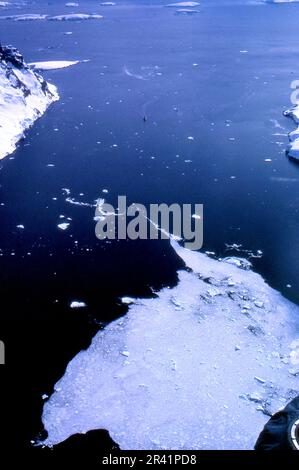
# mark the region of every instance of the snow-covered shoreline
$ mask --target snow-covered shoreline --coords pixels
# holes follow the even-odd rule
[[[31,127],[36,120],[44,114],[47,109],[51,104],[59,99],[59,95],[55,86],[46,82],[41,75],[38,74],[27,65],[18,50],[10,46],[0,46],[0,159],[2,159],[12,153],[13,153],[19,140],[24,137],[24,132]]]
[[[43,444],[54,445],[77,433],[84,433],[93,429],[107,429],[113,439],[123,449],[251,449],[269,416],[298,394],[299,352],[298,308],[267,285],[261,276],[253,272],[236,259],[214,260],[203,254],[186,250],[172,240],[172,247],[190,269],[178,272],[179,281],[176,287],[162,289],[154,299],[136,299],[131,303],[127,315],[111,323],[97,334],[88,349],[79,353],[69,364],[63,377],[55,386],[55,392],[44,405],[43,422],[49,436]]]

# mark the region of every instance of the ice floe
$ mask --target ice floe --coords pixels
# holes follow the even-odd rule
[[[70,308],[74,309],[85,308],[87,306],[85,302],[79,301],[72,301],[70,304]]]
[[[1,16],[0,15],[0,20],[7,20],[22,21],[26,21],[45,20],[47,17],[47,15],[37,14],[21,14],[17,15]]]
[[[68,229],[70,225],[70,223],[68,222],[64,222],[57,225],[57,226],[59,229],[64,231]]]
[[[181,8],[176,10],[176,14],[181,15],[193,15],[200,12],[198,11],[200,10],[191,9]]]
[[[24,136],[24,132],[44,113],[50,104],[59,99],[56,87],[46,82],[40,75],[36,73],[27,66],[19,52],[10,46],[0,46],[0,159],[10,154],[15,150],[17,142]]]
[[[74,14],[60,15],[55,16],[51,16],[47,17],[48,20],[53,21],[72,21],[98,19],[102,19],[103,17],[102,15],[96,14],[91,14],[78,13]]]
[[[171,3],[164,6],[169,7],[187,7],[185,8],[199,6],[200,4],[199,2],[189,1],[184,1],[186,2]]]
[[[57,21],[79,21],[83,20],[102,19],[103,17],[102,15],[96,14],[76,13],[72,13],[74,14],[69,14],[52,16],[40,14],[22,14],[18,15],[0,16],[0,20],[28,21],[40,20]]]
[[[71,66],[76,65],[81,62],[77,60],[75,61],[45,61],[33,62],[28,64],[31,68],[39,70],[52,70],[70,67]]]
[[[123,449],[251,449],[269,416],[298,394],[298,378],[295,373],[298,368],[299,308],[285,299],[265,283],[261,276],[248,269],[239,269],[240,262],[218,261],[200,253],[186,250],[171,239],[172,246],[189,269],[178,271],[178,283],[176,287],[163,289],[150,299],[141,299],[130,305],[127,315],[111,323],[97,334],[88,349],[79,353],[68,365],[63,377],[55,386],[55,391],[44,406],[42,419],[49,436],[42,444],[54,445],[77,433],[84,433],[93,429],[107,429],[113,439]]]

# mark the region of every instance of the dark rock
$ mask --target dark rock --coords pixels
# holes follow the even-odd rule
[[[0,61],[6,61],[4,62],[10,63],[14,66],[18,68],[21,68],[25,66],[24,60],[23,57],[18,50],[18,49],[10,45],[4,46],[0,44]]]

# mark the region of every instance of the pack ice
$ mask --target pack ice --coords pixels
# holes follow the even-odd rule
[[[74,434],[101,428],[107,429],[113,439],[123,449],[251,449],[269,416],[298,394],[299,350],[298,307],[288,301],[267,285],[261,276],[251,271],[248,264],[237,258],[215,260],[203,254],[186,250],[173,241],[172,246],[188,268],[179,271],[177,287],[163,289],[152,299],[137,299],[130,306],[127,315],[99,331],[86,351],[82,351],[70,362],[62,379],[56,384],[54,393],[44,406],[42,419],[49,436],[43,443],[51,447]]]
[[[58,94],[55,86],[46,82],[41,76],[29,68],[18,51],[12,46],[0,46],[0,160],[15,150],[17,142],[24,136],[24,131],[30,127],[38,117],[44,113],[50,104],[59,99]]]

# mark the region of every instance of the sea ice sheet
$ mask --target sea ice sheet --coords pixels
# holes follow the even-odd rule
[[[299,308],[288,301],[266,284],[261,276],[242,266],[212,259],[206,255],[184,249],[172,240],[172,246],[190,270],[178,271],[178,283],[176,287],[162,289],[153,299],[135,299],[124,317],[113,322],[97,334],[88,349],[79,353],[69,364],[63,377],[55,386],[55,392],[45,404],[42,418],[49,437],[42,443],[50,446],[63,441],[71,435],[101,428],[107,429],[114,441],[124,449],[251,449],[270,414],[276,411],[298,393],[298,322]]]

